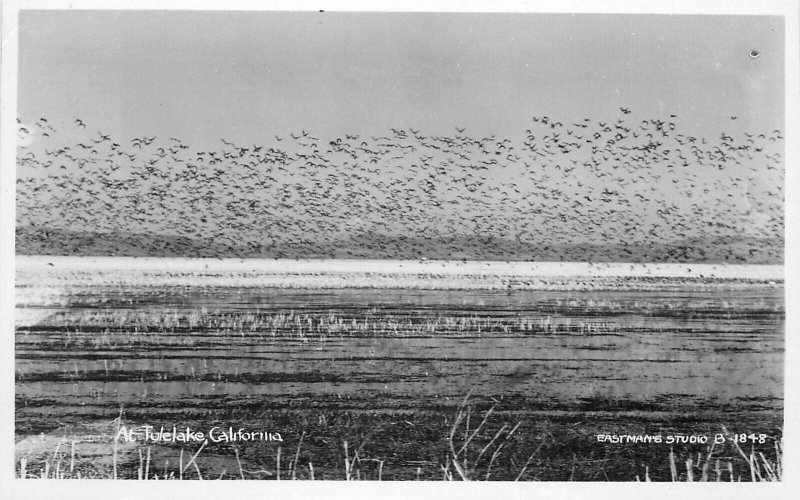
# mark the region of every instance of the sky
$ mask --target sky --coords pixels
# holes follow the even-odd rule
[[[197,237],[199,232],[235,241],[250,233],[255,248],[265,233],[350,237],[369,232],[426,237],[435,234],[505,237],[523,241],[600,242],[667,240],[716,234],[783,238],[784,19],[775,16],[597,14],[158,11],[48,11],[21,11],[19,27],[18,118],[28,133],[18,144],[18,222],[40,226],[68,223],[102,232],[115,228]],[[278,147],[291,155],[282,172],[255,150]],[[435,138],[448,137],[493,138],[455,150]],[[210,167],[205,152],[225,154],[225,168]],[[347,150],[332,151],[328,141],[351,136]],[[213,183],[217,190],[213,203],[197,194]],[[397,135],[397,130],[417,130],[427,140]],[[174,137],[189,148],[167,154]],[[299,144],[287,137],[317,137],[313,144]],[[199,164],[214,176],[190,177]],[[136,142],[148,137],[158,137],[148,150]],[[579,135],[581,147],[558,148]],[[652,119],[664,121],[664,135],[653,129]],[[553,151],[540,157],[526,143]],[[490,168],[475,168],[488,159],[501,160]],[[714,158],[723,151],[731,156],[721,164]],[[231,143],[251,149],[243,157]],[[558,131],[543,122],[564,122]],[[128,223],[142,212],[150,218]],[[70,144],[72,153],[56,152]]]
[[[24,122],[39,118],[68,123],[77,117],[113,136],[128,137],[157,134],[179,136],[198,147],[223,137],[251,142],[291,131],[309,130],[326,138],[348,133],[380,133],[395,128],[413,127],[431,134],[452,133],[456,125],[476,134],[520,137],[533,115],[544,114],[566,120],[613,115],[621,105],[646,118],[676,113],[686,131],[706,136],[732,127],[729,116],[738,115],[737,128],[769,131],[783,126],[783,21],[780,17],[558,14],[410,13],[86,11],[23,11],[20,15],[18,117]],[[759,58],[748,57],[751,49],[760,52]]]

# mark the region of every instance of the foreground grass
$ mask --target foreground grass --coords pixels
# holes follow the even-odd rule
[[[770,446],[745,450],[745,446],[729,440],[726,446],[708,445],[695,450],[670,448],[661,458],[651,447],[646,457],[650,465],[636,466],[643,457],[629,462],[629,469],[615,472],[612,479],[606,471],[608,464],[601,454],[592,459],[575,459],[581,445],[592,448],[591,439],[580,432],[570,440],[543,421],[534,427],[501,411],[497,401],[474,402],[468,394],[454,414],[444,420],[445,426],[422,428],[420,419],[394,421],[407,430],[380,428],[387,433],[379,437],[356,419],[346,419],[348,429],[341,431],[341,417],[319,415],[319,426],[309,426],[310,432],[302,431],[294,443],[271,447],[272,455],[262,453],[257,459],[247,447],[232,446],[227,449],[227,466],[220,466],[220,456],[211,452],[207,442],[174,448],[125,443],[114,438],[122,426],[132,423],[120,416],[104,424],[103,459],[80,453],[99,440],[64,436],[50,449],[36,455],[17,456],[16,477],[28,479],[123,479],[156,480],[254,479],[267,480],[379,480],[509,481],[552,480],[540,475],[543,467],[552,467],[553,450],[572,452],[572,461],[561,461],[559,480],[591,481],[758,482],[783,480],[782,440],[776,439]],[[433,446],[414,441],[431,432],[444,433],[428,437],[433,442],[442,444]],[[318,427],[329,430],[321,439]],[[602,451],[597,445],[589,455]]]
[[[691,482],[739,482],[743,480],[742,476],[734,473],[733,462],[720,460],[714,456],[715,446],[713,445],[708,447],[706,454],[698,453],[696,457],[689,456],[682,460],[677,459],[675,453],[671,450],[668,459],[672,481]],[[747,465],[750,475],[749,480],[753,482],[775,482],[783,480],[783,467],[782,462],[783,450],[781,441],[776,441],[774,445],[775,449],[775,459],[767,458],[762,451],[757,453],[753,450],[747,455],[739,445],[735,444],[737,450]],[[644,481],[650,481],[649,470],[645,470]],[[640,481],[638,474],[635,480]],[[685,465],[685,470],[681,468]]]

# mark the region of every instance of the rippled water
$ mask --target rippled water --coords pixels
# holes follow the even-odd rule
[[[205,310],[209,314],[250,313],[268,316],[281,313],[315,317],[331,314],[345,319],[369,317],[384,321],[400,318],[417,323],[440,317],[475,317],[512,324],[522,318],[572,325],[573,332],[495,332],[455,331],[421,338],[377,333],[357,338],[274,338],[251,332],[190,331],[141,334],[118,332],[113,335],[135,345],[95,345],[99,332],[47,327],[48,318],[34,328],[17,331],[17,396],[61,396],[74,399],[96,388],[113,399],[135,398],[146,391],[151,400],[203,394],[276,394],[284,397],[328,393],[376,391],[384,397],[426,397],[437,393],[456,397],[472,389],[492,395],[514,392],[540,396],[567,404],[572,398],[602,396],[638,400],[660,395],[711,398],[728,404],[742,398],[782,398],[783,311],[781,289],[731,290],[723,296],[698,292],[587,292],[582,294],[550,292],[331,291],[231,290],[161,292],[119,296],[104,291],[105,304],[85,308],[81,296],[55,316],[79,315],[88,310],[112,315],[119,309],[142,309],[154,318],[161,314]],[[580,325],[603,325],[606,331],[575,333]],[[160,373],[168,374],[172,380],[157,380]],[[62,388],[79,381],[78,388]]]
[[[261,410],[293,409],[303,415],[334,408],[389,414],[455,410],[467,394],[503,401],[503,410],[538,415],[592,413],[666,419],[766,411],[780,417],[783,406],[784,311],[782,286],[732,290],[624,291],[565,292],[499,291],[187,289],[141,289],[88,288],[76,291],[58,308],[34,305],[47,314],[35,324],[16,328],[16,434],[54,431],[63,426],[111,416],[123,405],[143,423],[154,414],[177,423],[190,419],[197,426],[217,422],[226,407],[242,407],[240,421],[245,422],[252,404]],[[249,331],[203,326],[159,329],[157,318],[195,314],[211,317],[246,315],[267,319],[286,314],[303,323],[328,317],[377,325],[393,321],[405,326],[440,325],[430,334],[362,328],[345,335],[296,335],[290,324],[276,331]],[[147,333],[101,319],[140,310],[153,323]],[[465,318],[466,324],[485,325],[482,329],[441,328],[447,318]],[[99,322],[81,326],[81,318],[89,314]]]

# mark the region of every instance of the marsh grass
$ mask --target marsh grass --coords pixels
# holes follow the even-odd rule
[[[214,333],[232,336],[287,337],[316,340],[329,338],[399,336],[412,337],[437,336],[470,336],[486,334],[515,335],[587,334],[613,334],[620,331],[620,326],[610,321],[583,319],[553,315],[496,317],[473,314],[449,315],[396,314],[371,311],[365,315],[353,316],[329,312],[316,314],[298,313],[294,311],[266,313],[258,312],[226,312],[202,310],[187,311],[175,310],[144,311],[140,310],[116,309],[66,312],[55,315],[36,329],[63,329],[69,341],[69,334],[94,333],[91,342],[97,346],[111,346],[126,336],[142,334],[172,334],[194,332]]]

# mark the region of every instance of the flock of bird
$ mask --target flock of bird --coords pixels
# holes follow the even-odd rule
[[[36,143],[17,148],[17,253],[84,253],[256,257],[421,258],[501,260],[678,261],[778,262],[783,260],[784,206],[783,136],[780,130],[703,137],[681,134],[675,114],[663,119],[632,119],[631,110],[622,107],[614,118],[560,121],[547,116],[533,116],[522,141],[493,136],[473,137],[457,126],[450,135],[428,135],[414,128],[392,129],[379,136],[348,135],[322,139],[305,130],[272,137],[260,144],[241,144],[223,137],[218,144],[197,148],[175,137],[144,136],[121,140],[93,127],[78,117],[68,124],[70,143],[60,142],[57,127],[43,117],[20,127],[20,137],[36,134]]]

